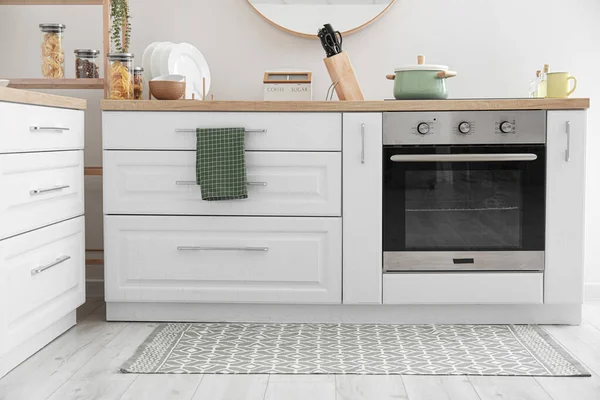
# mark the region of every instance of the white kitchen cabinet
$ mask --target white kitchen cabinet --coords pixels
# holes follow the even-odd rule
[[[583,299],[584,217],[585,171],[586,111],[548,111],[547,128],[547,159],[546,230],[545,303],[556,303],[560,304],[575,303],[580,304]]]
[[[382,143],[382,113],[348,113],[343,115],[343,273],[343,304],[380,304],[382,300]]]
[[[106,216],[105,221],[106,275],[106,302],[202,302],[225,303],[237,302],[260,303],[296,303],[341,304],[341,218],[228,217],[158,216]]]

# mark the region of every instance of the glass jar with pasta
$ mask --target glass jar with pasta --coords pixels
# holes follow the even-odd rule
[[[133,74],[134,70],[133,66],[134,62],[134,55],[130,53],[108,53],[108,59],[109,63],[108,70],[108,83],[109,91],[108,96],[110,100],[132,100],[134,97],[134,85]]]
[[[41,39],[42,61],[42,77],[51,79],[64,78],[64,62],[65,58],[63,46],[63,34],[66,28],[66,26],[62,24],[52,23],[48,23],[44,24],[40,24],[39,26],[42,33]]]

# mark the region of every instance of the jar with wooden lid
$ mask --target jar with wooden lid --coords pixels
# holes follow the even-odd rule
[[[141,67],[135,67],[134,70],[134,99],[137,100],[142,100],[143,94],[143,74],[142,76],[144,69]]]
[[[64,78],[64,62],[65,58],[63,46],[63,37],[66,27],[64,24],[52,23],[47,23],[38,25],[41,31],[42,69],[42,77],[51,79]]]
[[[98,58],[99,52],[98,50],[84,49],[77,49],[74,51],[75,55],[75,70],[76,78],[86,79],[95,78],[99,78],[99,71]]]
[[[111,100],[132,100],[134,97],[134,88],[133,73],[134,55],[130,53],[108,53],[108,75],[107,73],[109,92],[107,97]]]

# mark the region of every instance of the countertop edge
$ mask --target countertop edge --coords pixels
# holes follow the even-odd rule
[[[87,110],[87,100],[83,99],[64,96],[12,88],[0,87],[0,102],[5,102],[52,107],[80,110]]]
[[[201,111],[224,112],[372,112],[415,111],[479,111],[502,110],[582,110],[590,108],[590,98],[573,98],[571,99],[484,99],[428,100],[378,101],[214,101],[180,100],[167,101],[155,100],[101,100],[100,108],[104,111]]]

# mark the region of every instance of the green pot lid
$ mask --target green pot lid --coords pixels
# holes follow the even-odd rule
[[[424,64],[420,65],[416,64],[417,65],[411,65],[403,66],[399,67],[394,70],[395,72],[408,71],[445,71],[449,70],[449,66],[440,65]]]

